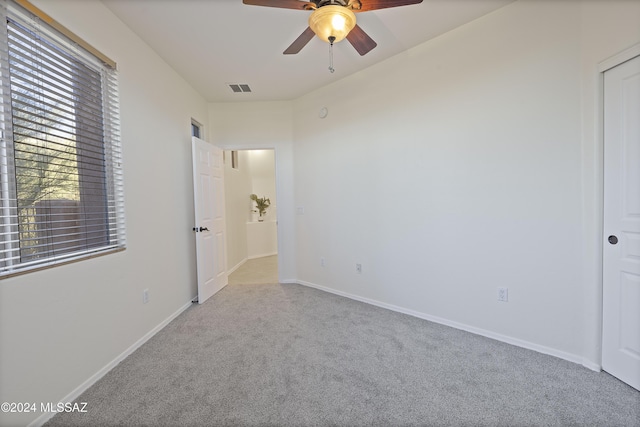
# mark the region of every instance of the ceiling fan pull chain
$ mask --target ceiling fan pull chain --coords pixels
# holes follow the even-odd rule
[[[330,36],[329,39],[330,44],[329,48],[330,58],[330,64],[328,70],[332,73],[336,72],[333,66],[333,46],[335,38],[336,37]]]

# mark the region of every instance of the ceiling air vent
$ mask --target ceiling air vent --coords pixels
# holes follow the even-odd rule
[[[252,92],[252,91],[248,84],[228,84],[231,89],[234,93],[248,93]]]

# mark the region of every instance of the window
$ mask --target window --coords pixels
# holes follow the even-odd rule
[[[201,131],[202,125],[199,124],[199,123],[192,119],[191,126],[192,137],[201,138]]]
[[[123,248],[125,244],[121,155],[119,141],[116,71],[12,3],[0,0],[1,29],[0,34],[0,206],[0,276],[69,261]]]

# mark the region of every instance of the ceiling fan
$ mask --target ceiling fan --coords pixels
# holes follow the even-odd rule
[[[243,0],[243,4],[270,7],[313,11],[309,18],[309,27],[282,53],[287,54],[296,54],[316,35],[322,40],[332,45],[346,38],[361,56],[366,54],[378,45],[378,44],[356,24],[355,13],[422,3],[423,0],[313,0],[309,1],[297,0]]]

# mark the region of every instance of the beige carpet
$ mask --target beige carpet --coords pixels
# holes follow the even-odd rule
[[[248,260],[243,264],[229,276],[229,284],[271,284],[278,283],[278,259],[277,255],[276,255]]]
[[[86,391],[76,401],[87,402],[87,413],[58,413],[46,427],[96,426],[203,427],[425,427],[490,427],[639,426],[640,416],[640,392],[602,372],[594,372],[576,364],[448,327],[295,284],[236,284],[227,286],[203,304],[194,304]]]

